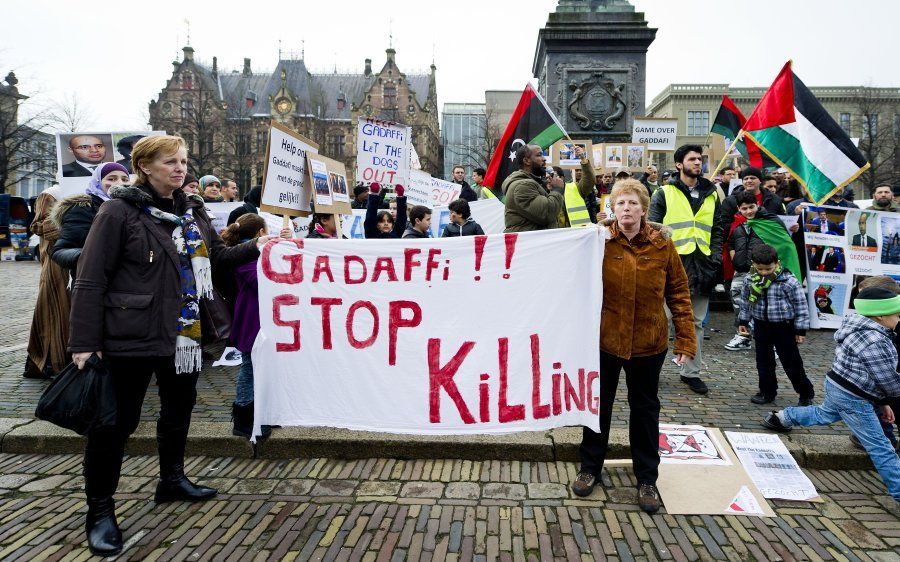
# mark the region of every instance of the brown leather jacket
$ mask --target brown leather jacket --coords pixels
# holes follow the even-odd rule
[[[142,210],[141,206],[154,204],[147,187],[114,187],[110,192],[112,199],[102,205],[92,224],[78,263],[78,274],[74,285],[70,320],[71,334],[68,348],[71,353],[101,351],[110,356],[169,356],[175,353],[177,323],[181,307],[181,283],[178,264],[179,259],[171,234],[171,229]],[[179,190],[173,194],[176,213],[182,214],[191,208],[208,249],[213,271],[220,268],[230,269],[258,258],[259,254],[254,241],[228,248],[211,226],[211,222],[199,198],[189,198]],[[201,323],[205,340],[224,337],[230,324],[228,310],[217,294],[212,302],[201,299]]]
[[[675,353],[695,357],[697,345],[694,328],[688,279],[681,261],[670,238],[670,229],[646,225],[630,242],[620,231],[614,221],[606,221],[611,236],[606,243],[603,267],[603,282],[604,294],[602,310],[600,347],[602,351],[625,359],[654,355],[666,351],[668,344],[668,323],[663,304],[667,304],[672,313],[676,333]]]

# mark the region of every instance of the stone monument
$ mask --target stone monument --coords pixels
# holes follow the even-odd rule
[[[594,142],[630,142],[633,117],[643,115],[645,104],[645,83],[646,53],[656,34],[656,28],[649,28],[643,13],[636,12],[628,0],[558,0],[557,9],[549,15],[547,25],[540,30],[533,65],[533,74],[539,81],[539,90],[572,138],[589,138]]]

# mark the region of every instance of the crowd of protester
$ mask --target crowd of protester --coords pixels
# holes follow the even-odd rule
[[[453,168],[452,181],[461,187],[440,237],[484,235],[472,214],[472,202],[494,198],[504,205],[505,232],[526,232],[559,228],[597,227],[606,240],[602,281],[605,291],[599,347],[601,371],[600,434],[584,428],[574,494],[590,495],[604,465],[619,374],[624,369],[630,413],[629,434],[640,508],[652,514],[662,505],[658,490],[659,377],[667,354],[673,352],[683,383],[693,392],[706,395],[710,389],[701,377],[703,345],[710,300],[716,286],[723,283],[733,302],[735,334],[725,347],[733,352],[755,348],[759,391],[749,399],[755,404],[770,404],[777,394],[776,353],[798,397],[798,406],[771,413],[762,421],[770,430],[787,431],[794,426],[845,421],[859,446],[868,451],[892,496],[900,501],[900,463],[894,450],[893,405],[900,394],[896,328],[900,315],[900,290],[893,279],[876,277],[856,296],[856,314],[847,314],[837,335],[837,356],[826,380],[824,404],[813,406],[816,391],[806,374],[800,350],[810,322],[803,281],[803,233],[778,219],[812,207],[799,184],[784,168],[768,173],[756,168],[726,169],[712,180],[703,176],[703,147],[687,144],[674,151],[675,170],[661,173],[652,164],[639,176],[594,169],[582,148],[575,149],[581,167],[570,171],[547,166],[541,147],[524,145],[514,154],[516,170],[497,186],[484,185],[486,170],[476,167],[467,183],[463,166]],[[197,178],[187,173],[188,154],[181,138],[163,135],[143,138],[134,145],[131,162],[137,181],[121,163],[98,165],[84,194],[63,198],[51,188],[39,197],[32,230],[41,237],[42,269],[24,376],[50,379],[72,361],[81,369],[93,355],[102,359],[114,383],[117,401],[117,424],[88,433],[84,461],[89,546],[97,554],[114,554],[123,547],[113,505],[126,441],[137,426],[146,390],[154,374],[162,404],[157,429],[160,469],[155,501],[202,501],[216,496],[216,490],[192,483],[184,473],[184,452],[203,357],[202,344],[229,340],[242,354],[233,403],[233,434],[250,438],[253,424],[253,343],[260,329],[256,272],[259,249],[272,238],[259,212],[261,188],[250,189],[220,233],[213,228],[208,203],[237,202],[236,182],[210,174]],[[365,209],[364,232],[367,239],[431,238],[432,208],[408,204],[402,184],[390,190],[376,184],[355,186],[351,208]],[[307,238],[338,239],[335,215],[314,213]],[[878,186],[872,210],[898,211],[894,189]],[[827,204],[853,208],[852,195],[839,190]],[[285,228],[278,236],[291,239],[295,232]]]

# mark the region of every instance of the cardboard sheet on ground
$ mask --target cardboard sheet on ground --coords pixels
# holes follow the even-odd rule
[[[686,426],[660,424],[660,433],[665,435],[673,442],[686,439],[685,434],[693,436],[700,447],[695,447],[689,443],[686,449],[677,455],[662,455],[657,486],[668,513],[674,515],[719,515],[724,514],[774,517],[774,513],[740,462],[736,462],[737,457],[718,429],[692,425]],[[675,447],[676,451],[684,447]]]
[[[738,432],[725,432],[725,433],[737,456],[765,498],[803,501],[822,502],[813,484],[803,472],[778,435],[758,433]]]

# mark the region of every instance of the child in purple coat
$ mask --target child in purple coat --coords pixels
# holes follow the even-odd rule
[[[255,261],[238,266],[235,271],[237,294],[235,300],[231,331],[231,339],[235,346],[242,354],[242,361],[236,384],[236,396],[233,405],[233,435],[251,438],[254,412],[253,405],[253,367],[251,354],[253,345],[260,328],[258,297],[257,265]],[[266,220],[253,212],[241,216],[222,233],[222,237],[227,246],[233,246],[267,233]],[[293,237],[292,229],[285,229],[281,231],[281,238],[289,239]],[[263,426],[263,438],[270,434],[269,426]]]

